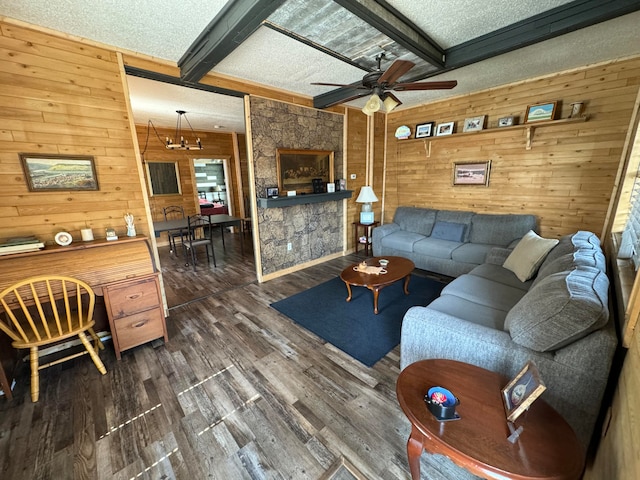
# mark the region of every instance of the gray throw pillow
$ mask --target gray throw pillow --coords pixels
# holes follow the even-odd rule
[[[450,222],[442,221],[437,221],[434,225],[431,233],[431,237],[433,238],[452,241],[459,242],[463,241],[466,225],[459,223]]]

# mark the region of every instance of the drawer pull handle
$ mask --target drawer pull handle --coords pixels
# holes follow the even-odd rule
[[[142,327],[148,323],[148,320],[145,320],[132,324],[133,329],[134,328],[138,328]]]
[[[135,293],[137,294],[133,294],[127,295],[127,297],[128,299],[133,300],[137,299],[143,296],[142,293]]]

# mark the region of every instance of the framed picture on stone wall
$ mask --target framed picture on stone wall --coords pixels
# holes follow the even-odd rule
[[[319,178],[323,184],[334,182],[334,152],[322,150],[309,150],[277,149],[276,152],[278,187],[280,192],[290,191],[294,191],[298,194],[305,193],[313,193],[312,181]]]

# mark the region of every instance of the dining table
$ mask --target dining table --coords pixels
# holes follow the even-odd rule
[[[225,246],[224,233],[225,227],[232,226],[236,226],[239,228],[242,239],[243,227],[243,220],[240,218],[225,214],[207,215],[212,226],[221,226],[221,231],[223,248],[227,248]],[[158,236],[163,232],[174,230],[188,230],[188,217],[176,219],[159,221],[153,221],[155,235]],[[243,241],[241,241],[241,251],[244,256],[244,248]]]

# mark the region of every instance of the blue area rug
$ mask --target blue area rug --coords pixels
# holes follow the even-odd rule
[[[344,282],[338,277],[305,291],[274,303],[271,306],[367,366],[371,367],[399,343],[403,316],[411,306],[426,305],[438,296],[445,284],[435,280],[412,275],[409,285],[409,295],[404,294],[402,280],[384,288],[380,292],[378,301],[379,313],[373,314],[373,292],[363,287],[352,287],[353,299],[349,302],[345,301],[348,293]]]

